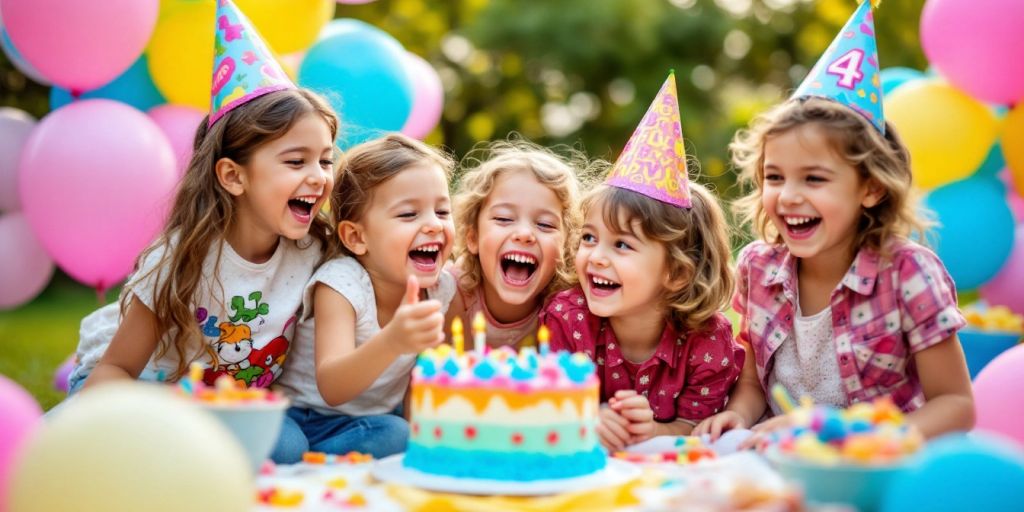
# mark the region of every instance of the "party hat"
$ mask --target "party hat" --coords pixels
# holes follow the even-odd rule
[[[218,0],[215,25],[215,52],[211,93],[211,107],[209,121],[211,126],[227,112],[253,99],[268,93],[296,87],[286,75],[248,19],[230,0]]]
[[[884,122],[879,65],[871,4],[864,0],[796,91],[792,97],[818,96],[834,100],[855,110],[874,124],[878,130],[884,133]]]
[[[605,184],[639,193],[660,201],[683,208],[691,208],[691,202],[688,183],[686,158],[681,130],[675,78],[673,71],[667,79],[639,125],[630,138],[606,179]]]

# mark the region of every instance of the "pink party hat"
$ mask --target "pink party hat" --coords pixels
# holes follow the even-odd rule
[[[691,208],[691,202],[688,183],[686,157],[681,129],[675,78],[672,71],[645,115],[627,143],[606,179],[605,184],[639,193],[657,200],[682,208]]]
[[[229,111],[255,98],[274,91],[296,88],[277,62],[251,23],[230,0],[218,0],[215,25],[215,51],[211,97],[210,126]]]

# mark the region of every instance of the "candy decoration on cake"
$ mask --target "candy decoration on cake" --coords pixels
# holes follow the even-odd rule
[[[856,111],[865,117],[881,132],[885,132],[882,92],[871,2],[863,1],[795,92],[793,98],[816,96],[833,100]]]
[[[869,402],[858,402],[845,409],[815,404],[804,398],[799,406],[793,406],[786,392],[779,384],[772,388],[772,395],[784,409],[791,408],[793,426],[777,435],[768,445],[777,447],[781,453],[812,462],[823,464],[849,463],[870,465],[891,463],[918,451],[923,444],[923,438],[918,431],[907,424],[903,414],[887,396]]]
[[[640,123],[628,141],[605,181],[606,185],[633,191],[662,202],[683,208],[691,208],[691,202],[688,183],[686,157],[683,140],[674,71],[668,77]]]
[[[274,91],[296,88],[274,58],[272,53],[243,13],[229,0],[217,0],[215,39],[215,51],[211,95],[211,109],[208,123],[210,127],[227,112],[253,99]]]
[[[509,346],[484,352],[479,349],[487,344],[475,333],[477,350],[463,352],[446,345],[425,351],[419,356],[412,378],[410,440],[402,463],[408,468],[431,474],[480,479],[527,481],[567,478],[591,474],[604,468],[607,457],[596,436],[599,400],[598,385],[594,363],[583,354],[571,354],[563,351],[540,354],[529,346],[517,352]]]
[[[204,366],[200,363],[194,362],[190,364],[188,375],[178,381],[176,388],[180,394],[198,401],[210,404],[249,404],[270,402],[276,403],[286,399],[279,394],[265,388],[246,387],[242,381],[238,381],[227,375],[220,376],[215,382],[215,386],[208,386],[203,382]]]

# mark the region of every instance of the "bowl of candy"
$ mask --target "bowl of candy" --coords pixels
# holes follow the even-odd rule
[[[964,315],[969,325],[958,333],[964,352],[970,374],[972,379],[992,360],[1003,352],[1019,343],[1024,332],[1024,316],[1015,314],[1008,308],[1004,306],[995,306],[986,308],[972,304],[964,309]]]
[[[904,422],[902,413],[889,399],[881,399],[871,403],[857,403],[847,409],[805,405],[794,411],[794,426],[778,435],[765,449],[765,455],[786,479],[802,486],[806,500],[817,503],[839,503],[852,506],[861,511],[876,510],[893,480],[907,470],[923,441],[919,433]]]
[[[190,376],[179,381],[178,390],[219,420],[237,439],[247,454],[253,474],[258,474],[260,468],[273,450],[280,432],[285,412],[289,404],[288,400],[278,393],[262,388],[247,388],[228,376],[222,376],[216,380],[214,386],[206,386],[199,377],[201,371],[190,371]]]

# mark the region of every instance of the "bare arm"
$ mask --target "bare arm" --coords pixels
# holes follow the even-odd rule
[[[908,422],[917,427],[926,438],[930,438],[953,431],[963,431],[970,430],[975,422],[973,398],[971,384],[962,349],[956,334],[915,354],[914,359],[926,400],[925,405],[908,415]]]
[[[690,435],[694,428],[694,424],[692,421],[679,418],[675,420],[667,423],[654,422],[654,431],[652,437],[661,436],[677,436]]]
[[[85,382],[83,389],[93,387],[104,382],[129,379],[136,379],[145,367],[156,348],[159,340],[156,330],[157,319],[154,313],[134,295],[133,295],[119,326],[104,354]]]
[[[745,361],[738,380],[730,396],[725,410],[737,412],[746,423],[739,428],[750,427],[764,414],[767,404],[757,373],[756,365],[751,344],[740,341],[746,353]]]

